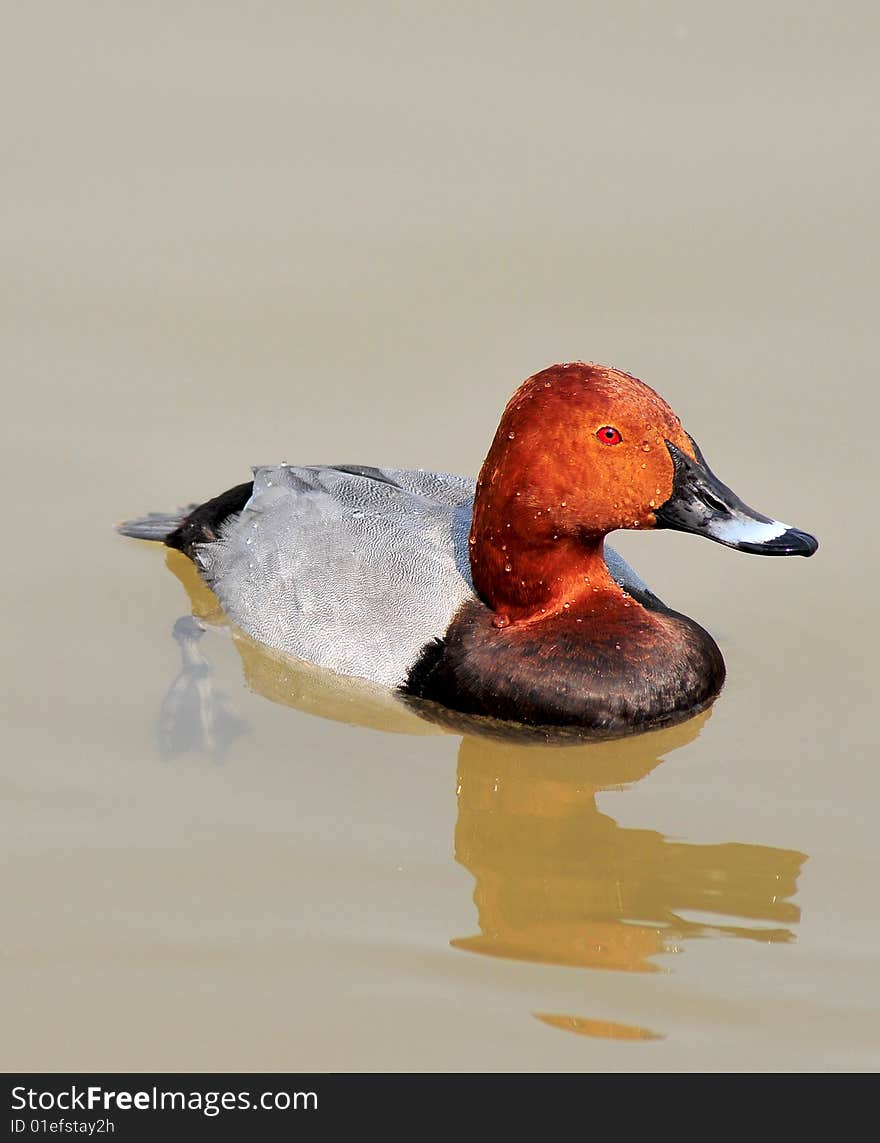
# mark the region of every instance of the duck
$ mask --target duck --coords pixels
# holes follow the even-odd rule
[[[616,529],[672,529],[701,536],[738,551],[769,556],[813,555],[819,546],[815,536],[754,511],[714,475],[694,440],[665,400],[644,382],[618,369],[587,362],[554,364],[523,381],[507,404],[477,480],[448,473],[344,464],[258,466],[251,480],[177,513],[154,513],[118,525],[122,535],[161,543],[188,556],[232,623],[258,642],[302,661],[395,690],[402,699],[481,719],[529,727],[573,728],[587,736],[612,738],[657,729],[694,717],[712,704],[724,686],[726,667],[716,641],[698,622],[666,606],[605,539]]]

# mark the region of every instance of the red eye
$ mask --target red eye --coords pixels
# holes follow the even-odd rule
[[[597,438],[604,443],[610,445],[615,445],[621,442],[622,438],[620,432],[615,428],[611,426],[605,426],[596,431]]]

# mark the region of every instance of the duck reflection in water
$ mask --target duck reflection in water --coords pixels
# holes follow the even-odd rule
[[[630,739],[554,746],[463,733],[458,757],[455,859],[474,877],[479,933],[451,940],[454,947],[470,952],[532,962],[631,972],[661,971],[654,958],[678,950],[687,939],[722,936],[776,943],[792,942],[801,911],[793,901],[805,853],[752,843],[695,844],[670,840],[655,830],[624,828],[597,807],[596,797],[601,791],[623,789],[645,779],[669,754],[697,738],[712,713],[708,711],[687,722]],[[424,734],[473,731],[475,722],[425,721],[427,709],[408,709],[388,692],[295,661],[231,630],[250,689],[276,702],[328,718],[395,732]],[[162,708],[160,740],[221,758],[245,726],[232,713],[224,696],[213,693],[210,666],[200,646],[203,626],[224,623],[217,598],[200,583],[189,562],[172,551],[167,563],[188,590],[194,616],[174,625],[183,663]],[[579,1033],[624,1039],[652,1039],[647,1029],[570,1016],[535,1014],[547,1024]]]
[[[480,934],[453,941],[456,947],[485,954],[550,963],[639,972],[658,970],[651,957],[673,950],[684,939],[717,933],[767,942],[790,942],[801,911],[791,902],[805,854],[773,847],[734,843],[701,845],[669,840],[655,830],[623,828],[595,805],[597,793],[636,783],[652,771],[666,755],[695,738],[708,714],[681,726],[630,740],[556,750],[463,739],[459,754],[455,858],[474,876]],[[686,913],[712,914],[713,922],[688,920]]]

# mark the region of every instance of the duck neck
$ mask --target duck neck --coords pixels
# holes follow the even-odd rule
[[[537,621],[562,612],[581,617],[602,613],[629,602],[626,594],[610,573],[604,559],[604,535],[571,535],[555,530],[550,509],[545,510],[551,517],[549,530],[543,526],[527,535],[517,528],[511,519],[498,526],[475,508],[474,526],[471,535],[471,569],[475,588],[482,599],[495,613],[496,627]]]

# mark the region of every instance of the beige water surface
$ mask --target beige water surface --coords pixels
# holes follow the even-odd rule
[[[880,1063],[876,530],[877,504],[877,12],[867,4],[697,4],[90,4],[18,5],[5,44],[0,284],[3,339],[4,522],[2,1067],[9,1069],[875,1069]],[[122,517],[205,498],[247,478],[251,462],[350,462],[477,472],[508,394],[527,375],[556,360],[593,359],[635,372],[670,400],[720,476],[754,507],[819,535],[815,559],[763,560],[673,532],[614,537],[661,598],[709,627],[725,652],[730,680],[712,712],[673,730],[606,745],[549,749],[445,732],[391,703],[268,656],[221,624],[193,628],[186,570],[157,549],[113,534]]]

